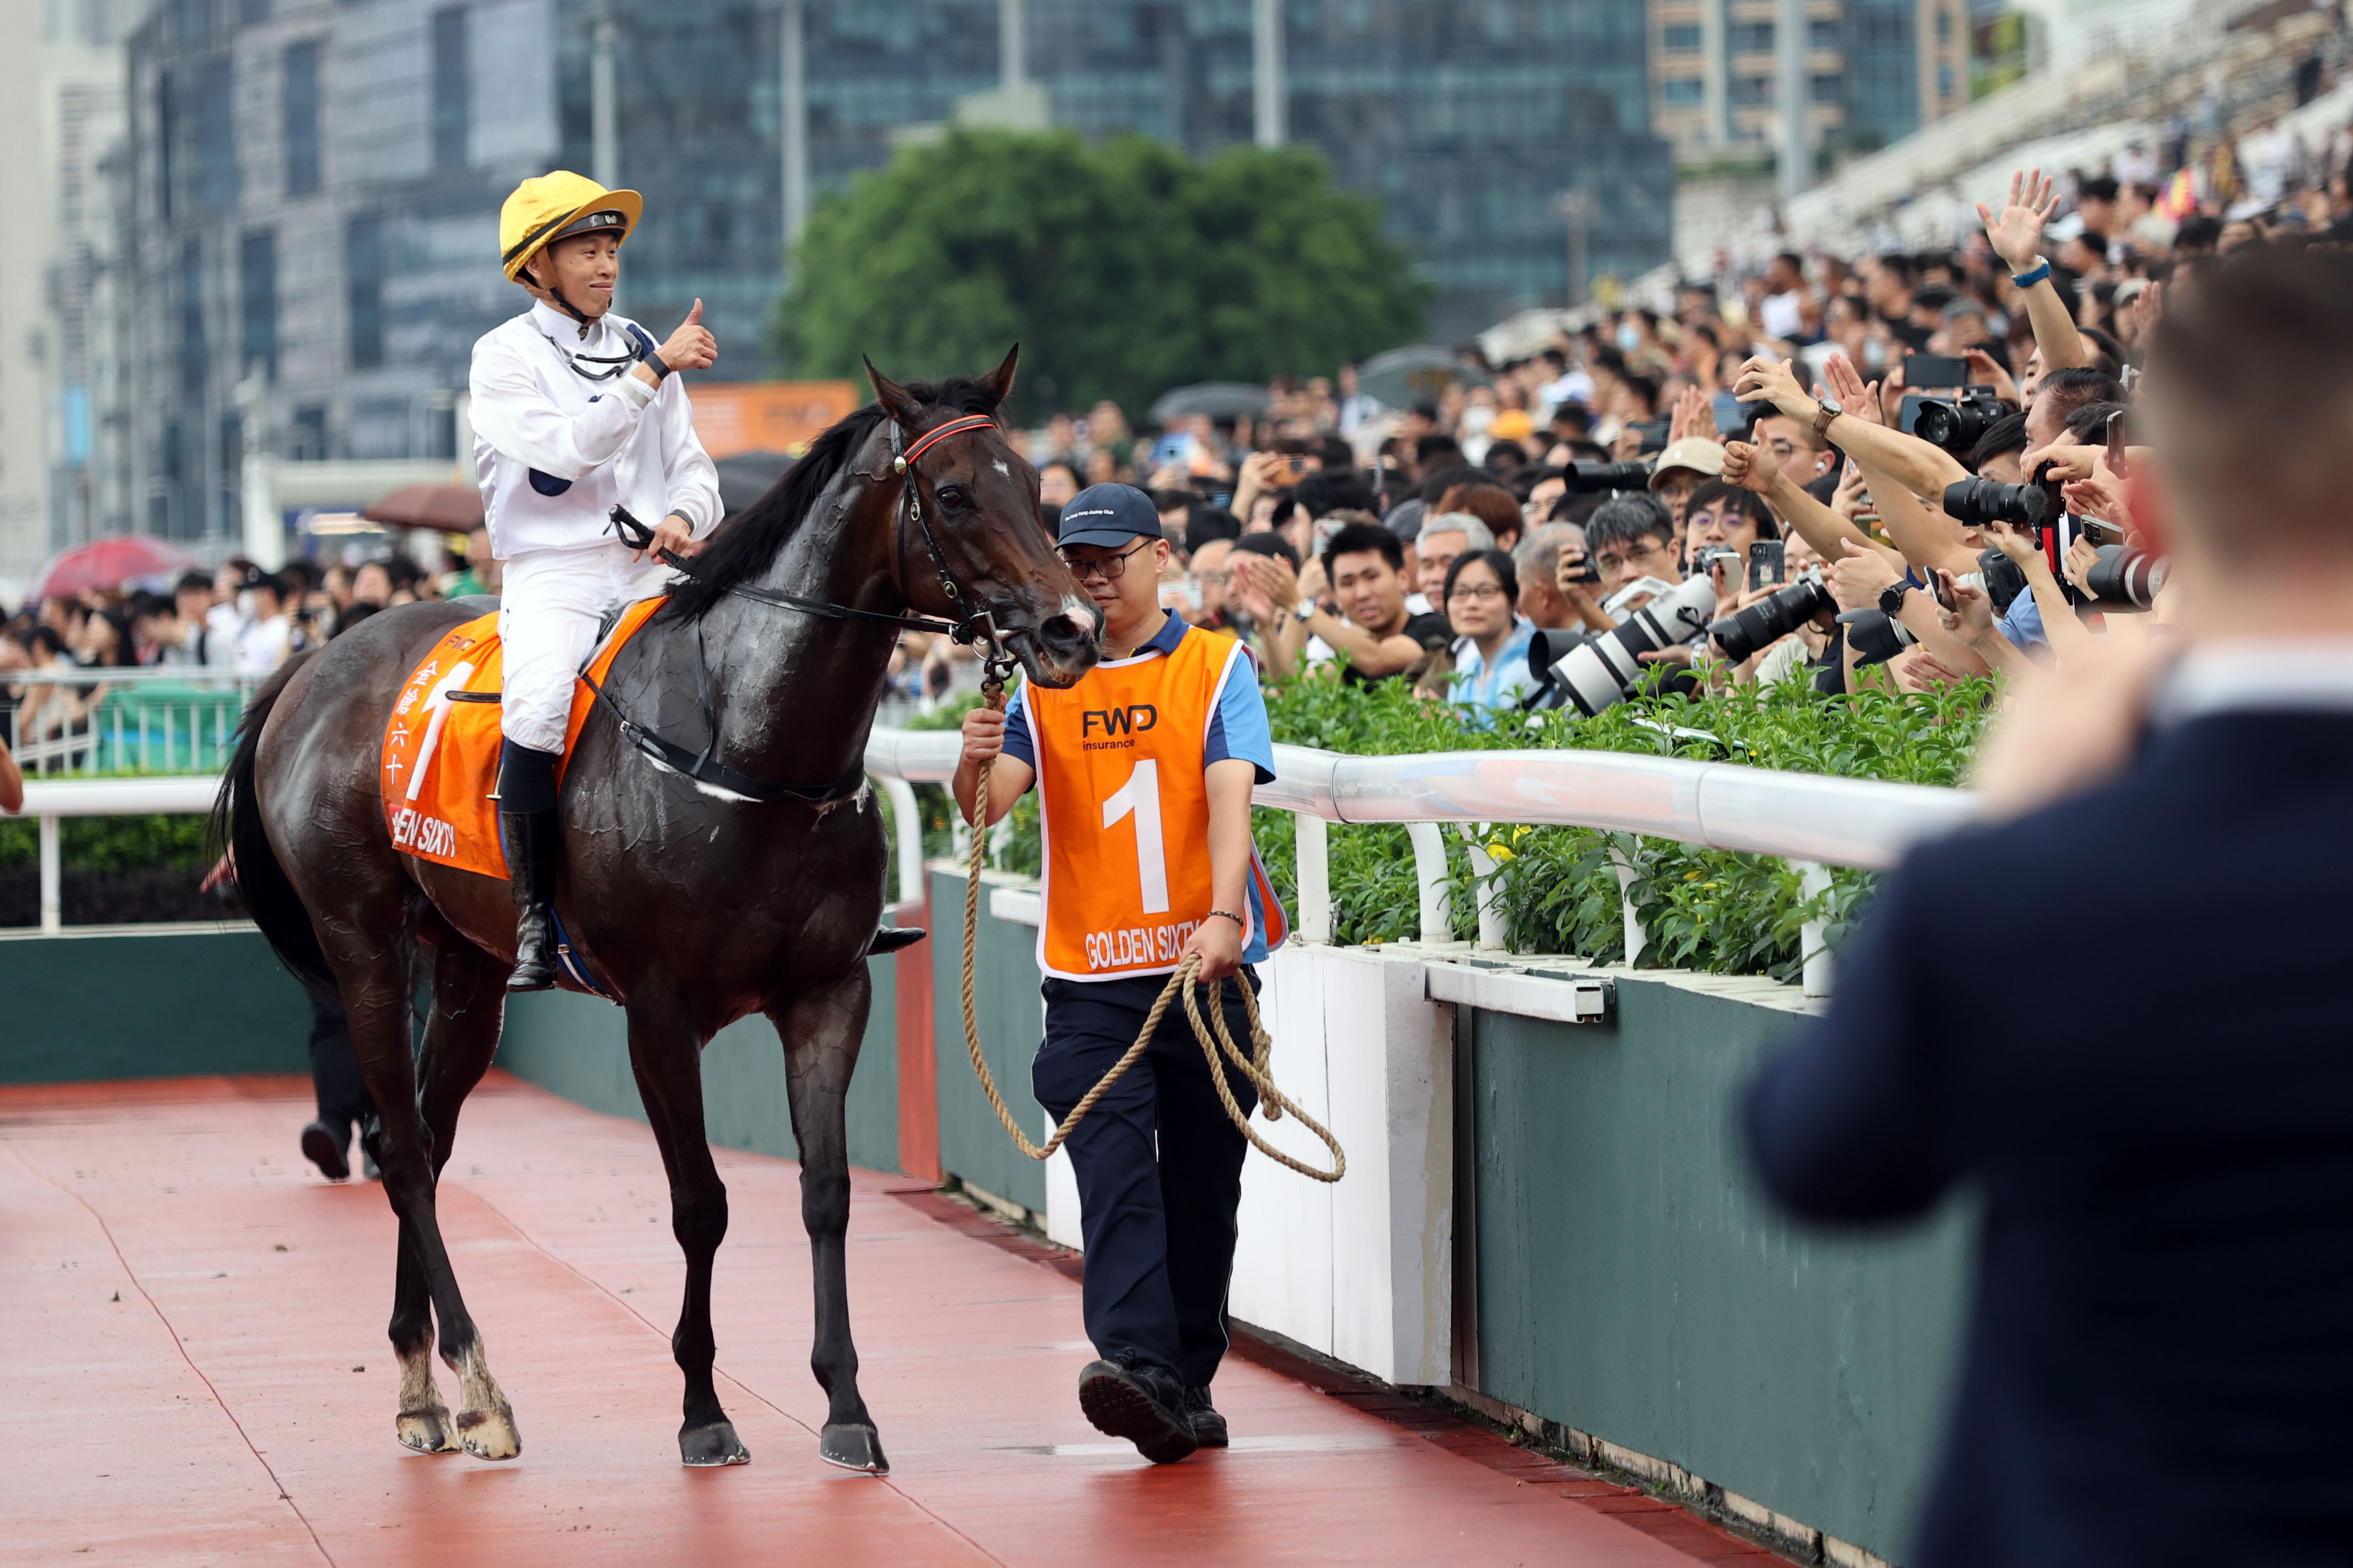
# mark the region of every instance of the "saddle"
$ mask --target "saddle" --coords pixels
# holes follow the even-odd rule
[[[463,623],[444,636],[405,682],[388,721],[383,743],[381,788],[394,847],[405,855],[503,880],[511,879],[499,829],[494,795],[502,741],[499,708],[504,665],[494,612]],[[584,672],[601,687],[617,654],[665,602],[659,596],[629,604],[605,631]],[[596,698],[586,682],[576,682],[557,775],[559,781]]]

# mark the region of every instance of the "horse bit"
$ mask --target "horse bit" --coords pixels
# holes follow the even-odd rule
[[[975,647],[983,658],[983,694],[995,698],[1017,666],[988,612],[974,610],[950,571],[921,503],[912,465],[947,437],[997,426],[994,418],[975,415],[946,421],[902,451],[902,427],[894,418],[889,422],[893,474],[903,478],[902,511],[892,533],[892,552],[902,567],[905,524],[913,521],[932,556],[940,584],[957,618],[952,622],[922,616],[896,616],[778,593],[745,584],[732,584],[723,591],[778,608],[839,620],[872,623],[947,636],[957,644]],[[580,674],[596,699],[609,709],[627,739],[659,764],[730,794],[762,801],[791,800],[821,807],[849,798],[865,786],[863,767],[831,784],[810,786],[759,780],[727,767],[716,760],[719,733],[700,624],[694,630],[698,688],[709,742],[701,753],[691,752],[630,720],[584,668]],[[632,549],[650,547],[655,531],[617,503],[610,510],[611,528]],[[693,575],[691,562],[672,551],[661,550],[658,558],[679,571]]]

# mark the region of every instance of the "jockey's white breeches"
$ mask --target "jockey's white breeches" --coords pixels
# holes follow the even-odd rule
[[[524,552],[503,562],[499,628],[503,647],[502,731],[507,740],[539,752],[562,752],[578,672],[592,654],[599,621],[609,607],[659,593],[670,573],[656,560],[632,561],[628,548],[610,542],[591,548]]]

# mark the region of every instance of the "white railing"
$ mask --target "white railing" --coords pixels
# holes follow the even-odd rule
[[[95,777],[128,773],[212,771],[226,763],[230,741],[259,679],[201,666],[20,671],[13,678],[26,703],[15,714],[10,743],[16,761],[28,775]],[[86,712],[64,712],[65,703],[79,710],[94,690],[101,699]]]
[[[38,819],[40,926],[45,934],[56,934],[61,931],[61,819],[69,816],[91,816],[202,814],[210,812],[221,783],[216,775],[172,777],[72,780],[27,780],[23,814]]]
[[[1415,850],[1421,942],[1430,945],[1452,941],[1444,826],[1456,827],[1482,879],[1476,946],[1502,948],[1504,930],[1486,879],[1495,868],[1481,847],[1484,829],[1498,825],[1571,826],[1784,858],[1799,868],[1810,896],[1828,887],[1828,866],[1887,869],[1915,843],[1960,826],[1976,814],[1976,798],[1965,791],[1782,772],[1727,763],[1586,751],[1493,751],[1367,757],[1277,744],[1275,782],[1258,786],[1254,803],[1295,815],[1300,939],[1328,943],[1332,935],[1327,824],[1404,824]],[[214,776],[27,782],[25,814],[39,819],[42,930],[60,930],[60,818],[74,816],[209,812],[219,784]],[[922,830],[913,784],[944,784],[953,776],[962,742],[957,732],[875,729],[864,762],[892,805],[900,904],[915,904],[923,898]],[[1831,975],[1820,922],[1809,922],[1801,938],[1807,995],[1827,994]],[[1629,900],[1624,910],[1629,963],[1643,947],[1640,910]],[[1633,878],[1620,862],[1621,890]]]
[[[1799,868],[1809,896],[1828,887],[1827,866],[1887,869],[1914,843],[1961,826],[1977,811],[1974,796],[1957,790],[1796,773],[1725,763],[1582,751],[1498,751],[1361,757],[1296,746],[1275,746],[1277,779],[1255,791],[1255,804],[1295,814],[1299,937],[1308,942],[1329,942],[1332,931],[1326,825],[1385,823],[1407,825],[1416,858],[1422,942],[1449,942],[1452,930],[1442,824],[1462,831],[1473,868],[1485,879],[1493,870],[1478,831],[1497,825],[1574,826],[1785,858]],[[868,770],[886,784],[944,783],[953,775],[961,743],[955,732],[877,730],[866,752]],[[1807,995],[1827,994],[1831,974],[1820,922],[1809,922],[1802,937]],[[920,834],[910,795],[897,814],[903,900],[908,866],[920,863]],[[1482,880],[1477,946],[1504,946],[1503,919]],[[1643,947],[1640,910],[1629,900],[1625,908],[1629,963]],[[1632,881],[1631,869],[1620,862],[1621,890]]]

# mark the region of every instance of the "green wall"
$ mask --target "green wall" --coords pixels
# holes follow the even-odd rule
[[[597,998],[567,992],[548,992],[510,998],[497,1065],[558,1094],[599,1111],[647,1121],[628,1060],[626,1016],[621,1009]],[[782,1045],[767,1019],[756,1016],[733,1023],[707,1044],[702,1059],[708,1141],[716,1146],[791,1158],[795,1156]],[[888,1172],[899,1170],[895,994],[890,958],[869,959],[873,1004],[847,1103],[849,1155],[853,1166]]]
[[[278,963],[260,934],[249,926],[174,926],[131,933],[118,927],[45,937],[37,932],[0,935],[0,1082],[29,1083],[254,1072],[307,1071],[311,1009],[300,986]]]
[[[1736,1121],[1740,1089],[1757,1063],[1802,1020],[1785,1011],[1665,984],[1620,978],[1616,1026],[1571,1026],[1486,1012],[1472,1015],[1478,1374],[1482,1392],[1628,1448],[1663,1459],[1852,1543],[1900,1559],[1927,1479],[1967,1285],[1970,1224],[1957,1205],[1924,1228],[1837,1234],[1796,1226],[1773,1213],[1749,1176]]]
[[[1025,1156],[1010,1141],[978,1084],[963,1030],[960,999],[965,876],[934,870],[930,885],[939,1110],[940,1167],[988,1192],[1041,1214],[1047,1206],[1044,1165]],[[976,962],[976,1001],[983,1053],[1008,1109],[1033,1142],[1042,1142],[1044,1113],[1032,1094],[1030,1067],[1043,1037],[1041,982],[1035,960],[1036,928],[989,918],[985,879]]]

